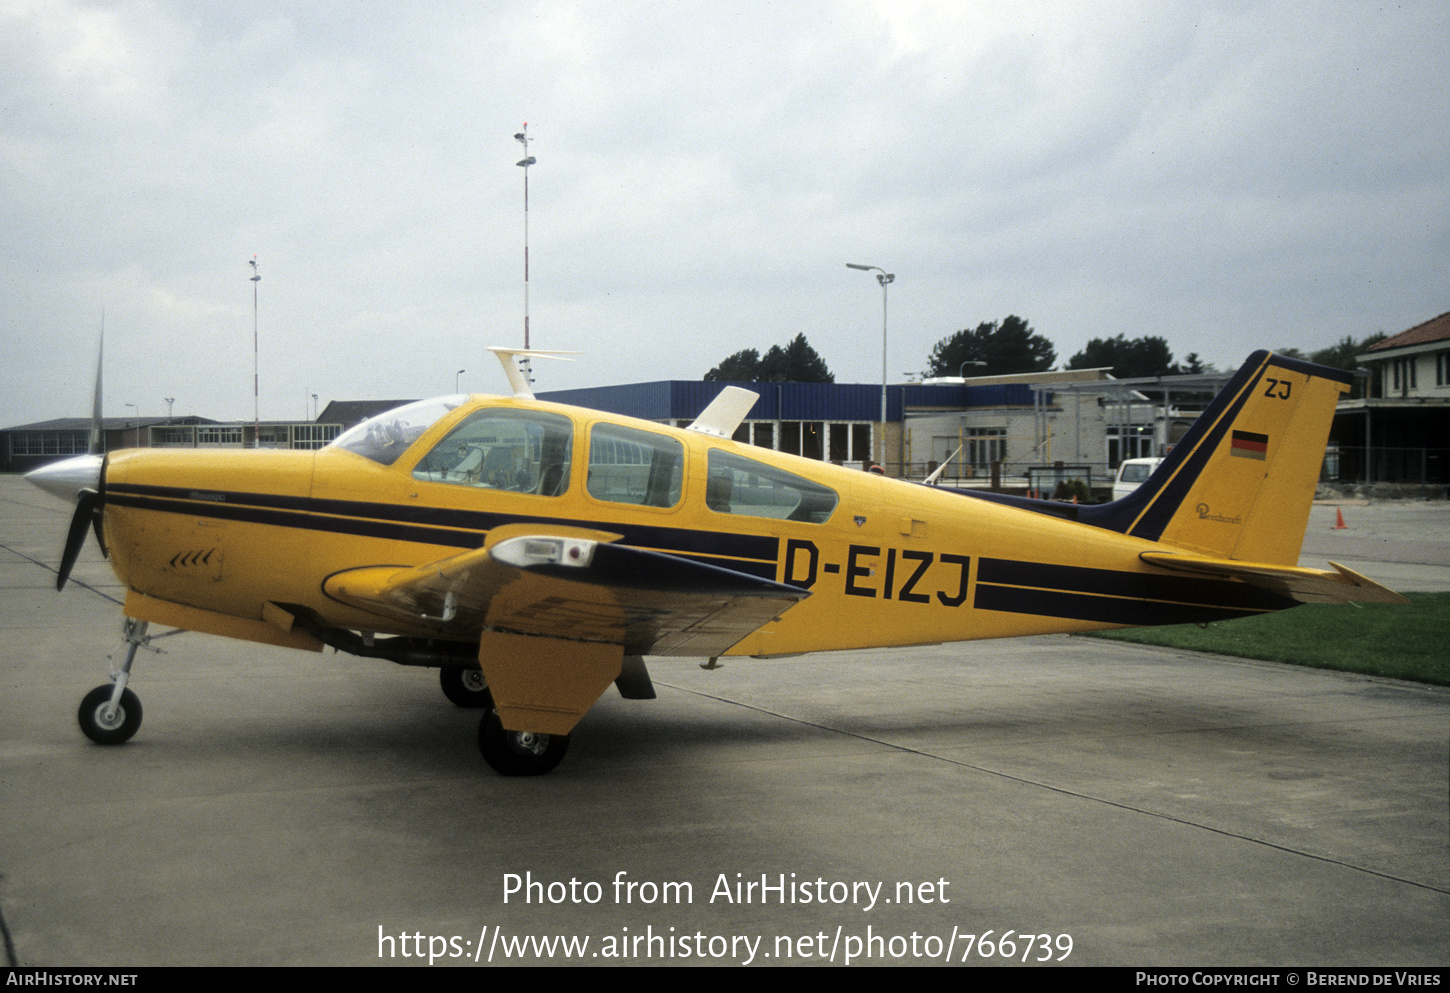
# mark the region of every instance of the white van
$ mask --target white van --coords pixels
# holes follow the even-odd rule
[[[1138,488],[1162,462],[1163,458],[1136,458],[1125,460],[1120,464],[1112,489],[1112,498],[1116,500],[1128,495]]]

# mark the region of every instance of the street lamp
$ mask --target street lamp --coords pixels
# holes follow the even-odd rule
[[[987,362],[980,360],[964,360],[959,367],[959,378],[965,379],[964,369],[966,365],[981,366],[983,367],[987,366]]]
[[[885,435],[887,419],[887,384],[888,378],[887,365],[887,287],[894,279],[894,275],[876,266],[847,263],[848,268],[866,271],[875,271],[883,292],[882,372],[881,405],[881,428],[880,451],[878,462],[884,471],[886,462],[885,451]]]
[[[254,447],[260,448],[259,405],[258,328],[258,284],[261,278],[257,268],[257,261],[255,256],[249,262],[253,275],[249,278],[254,287]]]
[[[460,380],[461,376],[467,369],[459,369],[455,375],[455,394],[460,393]]]
[[[519,141],[523,147],[525,157],[515,164],[524,170],[523,196],[524,208],[524,348],[526,352],[530,347],[529,302],[529,261],[528,168],[536,163],[536,158],[528,153],[530,139],[527,135],[527,122],[524,122],[523,130],[514,135],[515,140]],[[526,382],[532,382],[530,358],[526,355],[521,359]]]

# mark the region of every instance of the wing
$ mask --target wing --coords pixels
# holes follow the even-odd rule
[[[1199,556],[1169,552],[1148,551],[1140,554],[1140,559],[1152,565],[1171,570],[1235,579],[1282,594],[1304,603],[1409,603],[1407,599],[1368,578],[1331,561],[1333,572],[1304,568]]]
[[[369,567],[336,574],[324,584],[327,594],[349,605],[409,623],[432,627],[441,638],[475,641],[484,630],[622,645],[626,655],[713,657],[720,654],[809,595],[807,591],[681,557],[612,543],[613,536],[580,538],[579,534],[523,534],[498,540],[488,546],[419,567]]]

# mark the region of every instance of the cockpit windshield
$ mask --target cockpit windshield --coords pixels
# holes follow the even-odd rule
[[[336,438],[328,447],[338,447],[363,456],[389,467],[424,433],[435,423],[468,400],[463,394],[419,401],[390,410],[359,423]]]

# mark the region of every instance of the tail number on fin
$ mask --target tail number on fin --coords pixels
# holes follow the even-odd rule
[[[1292,390],[1292,383],[1287,380],[1281,380],[1273,378],[1267,378],[1264,396],[1269,398],[1286,400],[1290,398]]]

